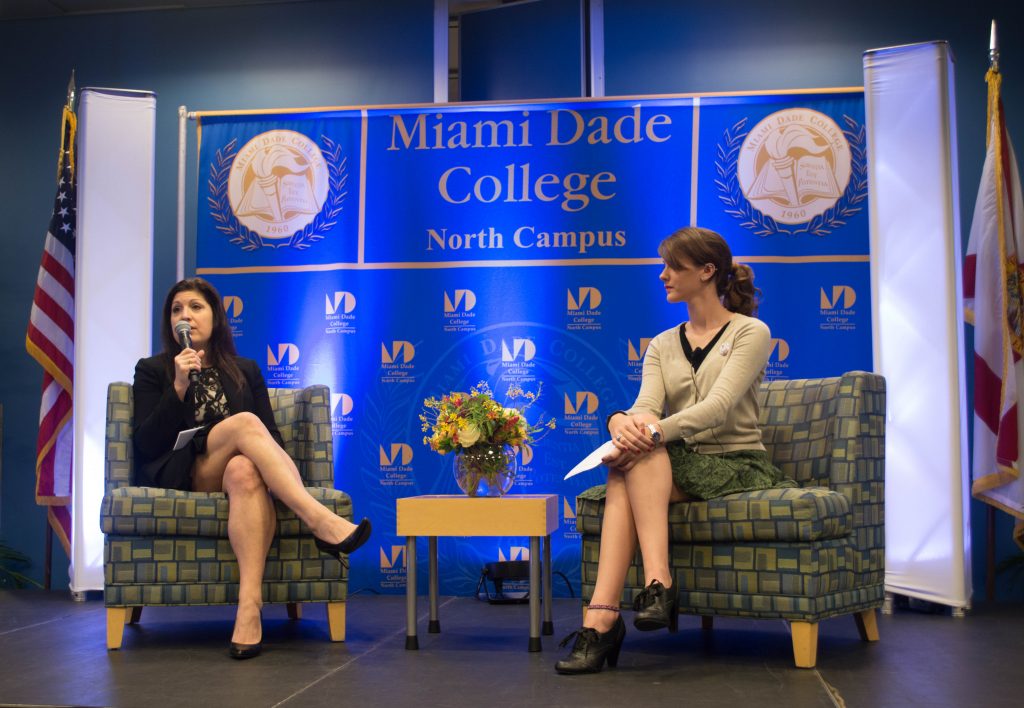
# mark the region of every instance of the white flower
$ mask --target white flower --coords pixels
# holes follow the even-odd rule
[[[470,447],[478,442],[481,437],[481,431],[473,424],[469,424],[468,426],[459,428],[458,432],[459,444],[465,448]]]

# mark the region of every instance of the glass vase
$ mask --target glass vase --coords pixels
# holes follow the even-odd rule
[[[455,454],[454,474],[457,485],[467,495],[473,497],[500,497],[507,493],[515,481],[517,466],[515,452],[510,446],[501,445],[476,444]]]

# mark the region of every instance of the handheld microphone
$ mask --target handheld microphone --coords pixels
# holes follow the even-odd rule
[[[183,349],[188,348],[192,348],[191,333],[191,325],[186,321],[179,321],[175,326],[174,330],[180,344]],[[199,377],[199,371],[192,369],[189,372],[189,381],[194,384],[198,383]]]

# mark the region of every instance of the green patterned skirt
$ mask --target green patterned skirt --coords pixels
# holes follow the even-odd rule
[[[682,441],[672,441],[665,446],[669,456],[674,484],[683,492],[693,498],[704,500],[741,492],[797,486],[796,482],[787,478],[770,460],[766,452],[761,450],[743,450],[714,454],[704,454],[693,451]],[[599,485],[580,493],[585,498],[599,499],[605,497],[605,485]]]
[[[762,450],[743,450],[713,454],[702,454],[690,450],[685,443],[673,441],[665,446],[670,459],[674,484],[682,491],[692,497],[703,500],[719,497],[735,493],[781,487],[797,487],[795,482],[784,477],[783,473],[771,462],[766,452]]]

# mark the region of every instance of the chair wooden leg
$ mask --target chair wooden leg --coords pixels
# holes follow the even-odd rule
[[[701,629],[709,631],[713,629],[713,616],[701,616]]]
[[[331,602],[326,605],[327,609],[328,621],[331,641],[336,642],[340,642],[345,640],[346,628],[346,602]]]
[[[871,609],[855,613],[854,617],[861,639],[865,641],[878,641],[879,637],[875,609]]]
[[[790,622],[795,665],[800,668],[814,668],[816,661],[818,630],[818,624],[814,622],[794,621]]]
[[[300,620],[302,616],[302,611],[300,603],[295,603],[291,602],[287,604],[287,612],[289,619],[294,620]]]
[[[123,632],[125,623],[129,616],[131,608],[125,607],[107,607],[107,648],[110,650],[116,650],[120,648],[123,640]]]
[[[143,606],[135,606],[130,608],[130,612],[126,616],[126,624],[135,624],[140,621],[143,608]]]

